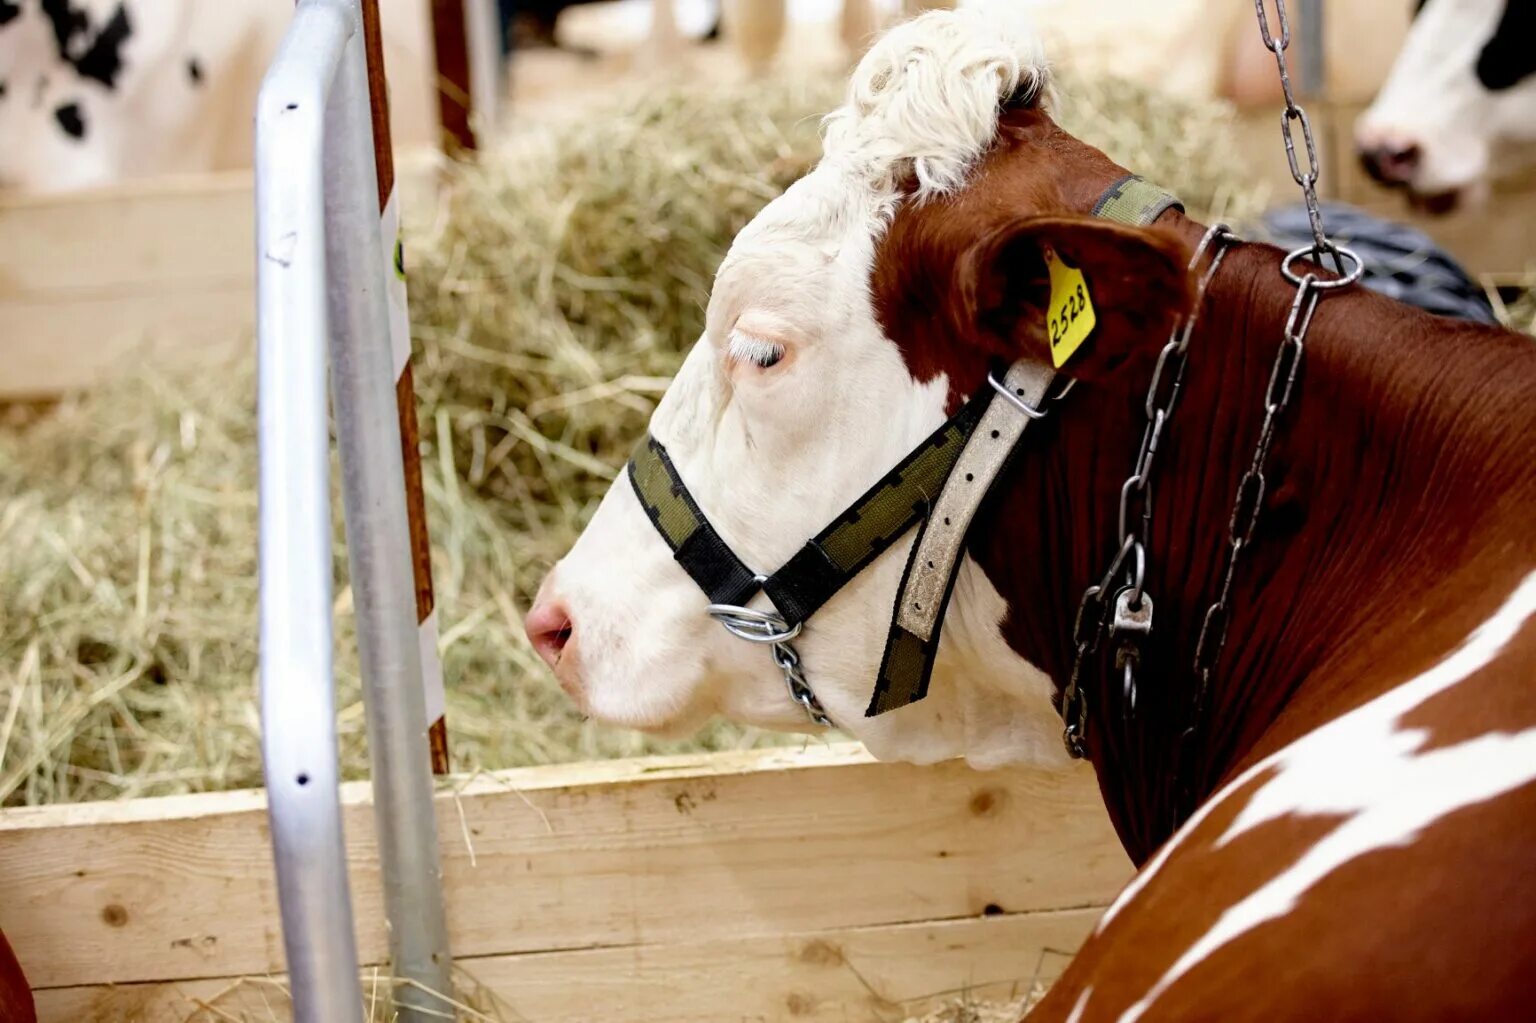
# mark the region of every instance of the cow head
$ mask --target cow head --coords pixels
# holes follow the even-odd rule
[[[1407,188],[1415,201],[1436,212],[1447,211],[1463,198],[1480,199],[1491,176],[1512,168],[1527,145],[1536,143],[1536,13],[1525,0],[1420,0],[1416,20],[1383,89],[1356,125],[1356,146],[1366,170],[1381,183]]]
[[[826,121],[824,160],[741,231],[719,270],[702,336],[659,405],[650,424],[696,502],[734,552],[755,571],[771,573],[930,433],[983,380],[990,358],[1046,357],[1042,245],[1100,267],[1101,315],[1089,371],[1112,369],[1121,340],[1166,330],[1178,303],[1157,323],[1130,323],[1131,293],[1180,294],[1185,252],[1137,231],[1078,215],[1120,172],[1105,158],[1062,134],[1047,117],[1048,73],[1035,36],[1013,15],[969,9],[929,14],[891,30],[859,63],[844,105]],[[574,699],[594,718],[665,734],[690,731],[714,714],[769,728],[803,730],[810,725],[764,648],[731,636],[705,614],[706,597],[673,558],[625,478],[617,481],[570,553],[553,569],[526,621],[530,638]],[[1062,756],[1049,679],[1011,650],[998,629],[1009,609],[989,577],[969,559],[960,570],[927,700],[880,717],[864,717],[911,537],[871,564],[812,617],[796,643],[816,694],[833,719],[881,757],[929,761],[963,754],[979,764]]]

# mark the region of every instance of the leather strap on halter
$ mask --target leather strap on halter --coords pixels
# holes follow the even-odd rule
[[[993,397],[971,433],[914,544],[896,600],[891,625],[874,692],[865,716],[876,716],[925,698],[949,601],[961,565],[971,524],[991,486],[1002,474],[1032,418],[1009,401]],[[1043,364],[1021,362],[1012,365],[1003,381],[1004,388],[1026,406],[1040,409],[1056,374]]]

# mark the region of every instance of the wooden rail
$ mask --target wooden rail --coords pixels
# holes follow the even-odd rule
[[[1091,773],[1024,769],[978,774],[955,762],[928,768],[874,763],[855,745],[798,752],[774,751],[569,765],[482,775],[440,795],[438,809],[453,948],[466,978],[493,991],[522,1018],[547,1022],[586,1019],[601,1005],[610,1017],[655,1023],[730,1018],[890,1019],[889,1007],[958,988],[1008,986],[1054,975],[1131,871],[1105,819]],[[0,815],[0,920],[35,988],[44,1021],[133,1020],[180,1023],[240,978],[280,975],[283,965],[262,795],[243,792],[7,811]],[[343,791],[361,959],[380,965],[386,949],[366,784]]]
[[[229,172],[136,182],[73,195],[0,197],[0,402],[50,398],[104,381],[131,359],[149,353],[180,361],[252,349],[254,336],[255,290],[252,178],[250,172]],[[417,150],[399,163],[402,208],[424,218],[435,205],[436,155]]]

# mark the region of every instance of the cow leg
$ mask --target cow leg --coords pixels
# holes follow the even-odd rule
[[[0,1021],[7,1023],[36,1023],[35,1005],[30,990],[19,965],[3,933],[0,933]]]

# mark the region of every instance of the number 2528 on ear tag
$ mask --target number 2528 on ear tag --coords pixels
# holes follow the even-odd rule
[[[1047,323],[1053,362],[1056,368],[1062,367],[1090,336],[1096,324],[1096,316],[1086,280],[1081,270],[1066,265],[1054,250],[1047,248],[1043,253],[1049,274],[1050,288]]]

